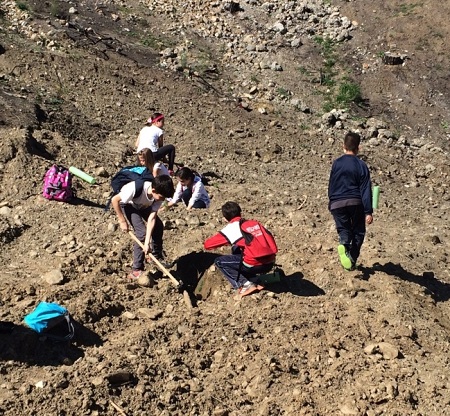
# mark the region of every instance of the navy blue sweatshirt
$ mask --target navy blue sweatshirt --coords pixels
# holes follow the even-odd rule
[[[345,206],[345,200],[353,200],[347,205],[353,205],[362,204],[366,215],[373,213],[372,204],[371,182],[368,168],[364,161],[360,160],[357,156],[345,154],[334,161],[332,165],[330,176],[328,189],[329,207],[337,201],[341,201],[343,206]]]

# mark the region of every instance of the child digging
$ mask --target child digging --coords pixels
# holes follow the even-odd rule
[[[193,208],[208,208],[210,205],[210,198],[199,176],[196,176],[192,170],[186,167],[184,167],[177,171],[176,176],[178,180],[174,195],[172,199],[167,206],[169,208],[181,200],[183,201],[187,209],[190,210]]]
[[[238,290],[240,297],[246,296],[260,290],[264,287],[258,284],[258,275],[269,272],[274,267],[276,255],[278,250],[274,239],[270,232],[265,229],[259,222],[252,220],[247,221],[241,218],[241,208],[236,202],[228,201],[222,207],[222,214],[224,218],[228,223],[220,232],[209,238],[204,243],[204,248],[208,250],[227,245],[232,245],[232,254],[217,257],[215,261],[216,266],[231,284],[233,288]],[[252,245],[252,240],[258,240],[258,244]]]
[[[173,196],[174,190],[172,179],[166,175],[162,175],[155,178],[153,182],[144,182],[143,191],[139,196],[135,197],[136,187],[135,182],[130,182],[123,186],[119,193],[112,198],[112,205],[117,215],[122,232],[126,232],[130,229],[129,224],[133,227],[136,236],[143,244],[144,250],[135,242],[133,248],[133,263],[132,270],[127,277],[132,280],[138,279],[142,274],[144,270],[145,254],[149,252],[151,243],[153,256],[162,262],[163,258],[163,224],[157,213],[164,199]]]
[[[373,223],[373,216],[370,174],[366,163],[357,157],[359,151],[360,137],[357,133],[349,132],[344,139],[344,154],[335,160],[332,165],[328,187],[329,209],[334,219],[339,237],[338,253],[341,264],[347,270],[354,270],[356,265],[365,236],[366,224]]]

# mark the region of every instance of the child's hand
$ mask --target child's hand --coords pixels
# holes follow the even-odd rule
[[[128,222],[125,220],[121,220],[120,222],[119,220],[120,229],[124,232],[128,232],[129,228],[128,227]]]
[[[143,249],[143,250],[146,255],[149,251],[149,243],[145,243],[147,244],[144,244]]]
[[[373,216],[369,214],[370,215],[366,215],[366,222],[368,225],[372,224],[373,220]]]

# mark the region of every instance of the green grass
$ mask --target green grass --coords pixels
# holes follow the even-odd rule
[[[299,73],[308,77],[309,77],[313,76],[313,72],[308,69],[308,68],[302,66],[297,69],[299,72]]]
[[[21,1],[17,1],[16,4],[19,9],[23,11],[29,11],[29,5],[26,3]]]
[[[63,10],[58,1],[52,1],[50,7],[50,13],[52,16],[60,18],[64,16],[65,14],[64,10]]]
[[[335,102],[341,106],[347,107],[351,103],[360,103],[362,100],[361,91],[359,85],[356,84],[348,80],[344,80],[338,87],[337,94],[335,98]]]
[[[56,96],[48,98],[43,102],[49,106],[55,108],[60,107],[64,102],[64,101],[61,97],[57,96]]]
[[[283,99],[289,99],[287,98],[291,95],[290,91],[284,88],[281,87],[277,89],[277,91],[278,95]]]
[[[401,15],[406,16],[411,15],[416,13],[415,9],[423,6],[423,3],[413,3],[411,4],[403,3],[398,6],[396,15],[403,14]]]
[[[325,88],[320,92],[324,98],[323,110],[327,112],[335,108],[342,109],[347,109],[353,103],[359,104],[363,101],[361,94],[360,86],[348,78],[348,75],[341,75],[342,71],[339,68],[339,44],[330,39],[317,36],[313,40],[320,46],[323,59],[322,67],[319,69],[320,75],[320,85]]]

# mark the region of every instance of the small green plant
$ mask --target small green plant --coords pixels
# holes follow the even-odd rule
[[[61,7],[58,1],[52,1],[51,3],[50,10],[50,14],[55,17],[62,17],[64,16],[64,12]]]
[[[304,68],[303,66],[298,68],[298,71],[302,74],[309,77],[313,75],[313,73],[305,67]]]
[[[17,1],[16,4],[19,9],[20,10],[24,11],[28,11],[29,9],[29,7],[27,3],[19,1]]]
[[[157,38],[150,35],[149,35],[142,39],[141,42],[144,46],[149,47],[153,49],[158,49],[162,46],[161,45]]]
[[[339,72],[336,68],[338,61],[337,47],[338,43],[330,39],[318,36],[313,39],[320,46],[323,59],[323,65],[320,69],[320,85],[326,87],[326,91],[321,91],[324,97],[323,109],[327,112],[335,108],[346,108],[352,103],[358,104],[363,102],[360,87],[346,77],[339,76]]]
[[[343,83],[339,85],[337,94],[335,100],[337,104],[347,107],[351,102],[358,103],[362,101],[361,92],[359,85],[348,81],[344,81]]]
[[[314,39],[317,44],[321,46],[321,53],[324,58],[323,66],[320,70],[320,84],[329,87],[336,85],[334,79],[337,74],[334,70],[337,61],[336,48],[336,42],[328,38],[324,38],[317,35]]]
[[[441,127],[442,127],[444,131],[448,131],[450,127],[450,126],[449,122],[445,121],[442,121],[441,123]]]
[[[418,3],[408,4],[404,3],[399,5],[397,15],[400,14],[401,14],[404,16],[410,15],[415,13],[415,9],[418,7],[420,7],[424,5],[422,3]]]
[[[287,98],[291,95],[290,91],[284,88],[280,87],[277,91],[278,95],[283,99],[289,99]]]
[[[315,36],[314,40],[317,44],[321,46],[322,52],[322,54],[326,57],[333,55],[334,55],[335,51],[336,42],[329,38],[324,38],[320,36]]]
[[[45,100],[45,104],[49,105],[51,107],[59,107],[63,104],[64,100],[60,97],[56,96],[52,97],[51,97]]]
[[[337,75],[333,72],[327,71],[320,71],[320,84],[329,87],[333,87],[335,84],[334,76]]]
[[[259,81],[257,77],[255,76],[257,75],[252,75],[251,78],[250,78],[253,83],[259,83]]]
[[[179,62],[180,66],[184,69],[188,69],[188,62],[187,55],[186,53],[182,53],[180,57]]]

